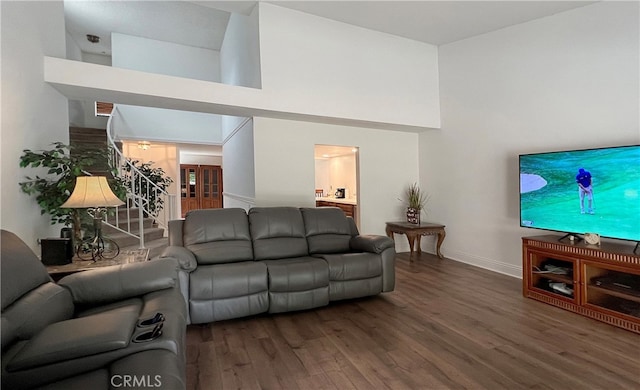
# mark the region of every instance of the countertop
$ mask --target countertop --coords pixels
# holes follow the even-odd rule
[[[355,199],[340,198],[328,197],[315,197],[316,201],[322,201],[338,203],[345,204],[353,205],[357,205],[357,200]]]

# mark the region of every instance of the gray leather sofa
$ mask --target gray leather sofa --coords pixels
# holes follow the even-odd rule
[[[246,212],[242,209],[211,209],[190,211],[183,220],[169,221],[169,245],[160,257],[177,259],[181,265],[180,279],[182,291],[189,309],[190,323],[199,324],[269,312],[274,313],[315,308],[326,305],[331,301],[375,295],[384,292],[393,291],[395,284],[395,251],[393,242],[389,237],[373,235],[360,235],[353,220],[337,208],[255,207]]]
[[[3,389],[74,389],[153,388],[173,390],[185,389],[185,365],[186,308],[178,286],[177,263],[171,259],[109,267],[77,273],[64,278],[57,284],[52,282],[44,266],[31,250],[13,233],[2,230],[1,241],[1,296],[2,308],[1,321],[2,369],[1,380]]]

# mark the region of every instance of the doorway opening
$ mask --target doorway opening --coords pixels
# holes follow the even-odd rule
[[[315,185],[316,207],[331,206],[341,208],[347,216],[353,217],[358,227],[360,226],[359,197],[359,148],[355,146],[321,145],[315,145],[314,151],[315,169]]]

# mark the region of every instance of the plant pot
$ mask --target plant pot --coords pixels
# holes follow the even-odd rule
[[[409,207],[406,212],[407,218],[407,222],[414,224],[420,224],[420,215],[421,211],[418,209]]]

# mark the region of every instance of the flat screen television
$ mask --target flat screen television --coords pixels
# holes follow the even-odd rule
[[[603,237],[636,241],[640,241],[640,145],[625,146],[528,154],[519,155],[520,189],[520,226],[525,227],[556,231],[573,234],[596,233]]]

